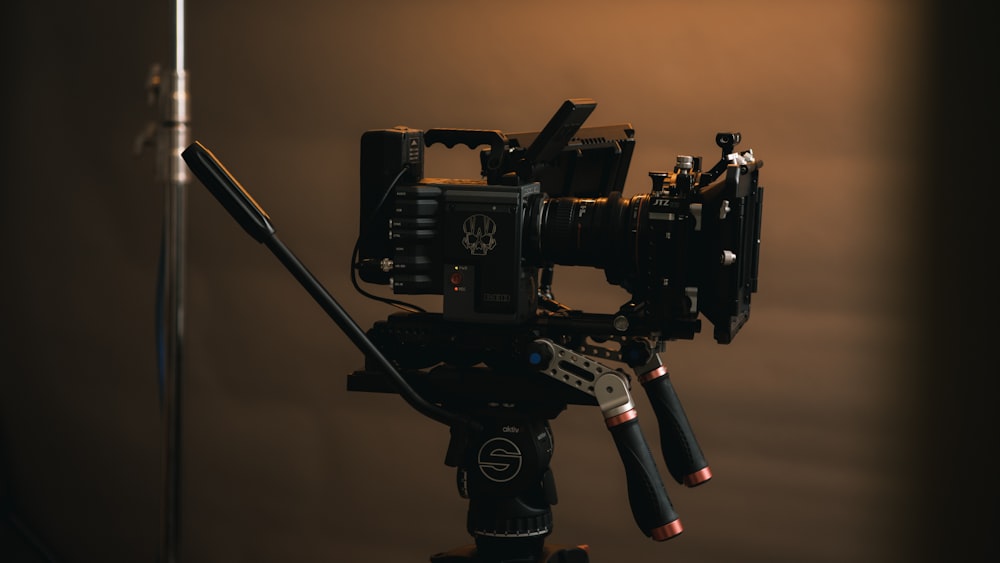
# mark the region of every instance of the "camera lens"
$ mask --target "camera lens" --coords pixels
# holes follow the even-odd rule
[[[543,261],[555,264],[589,266],[606,269],[629,270],[628,264],[634,265],[638,231],[637,226],[638,210],[642,196],[624,200],[616,191],[607,197],[590,199],[567,197],[549,199],[544,202],[539,226],[540,252]]]

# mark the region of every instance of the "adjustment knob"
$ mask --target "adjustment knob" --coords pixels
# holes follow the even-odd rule
[[[529,365],[535,368],[541,369],[549,365],[553,357],[551,348],[539,342],[533,342],[527,347],[526,359]]]

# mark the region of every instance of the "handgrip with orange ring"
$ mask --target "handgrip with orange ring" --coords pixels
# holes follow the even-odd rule
[[[657,541],[663,541],[679,535],[683,529],[670,501],[651,452],[638,421],[625,376],[615,371],[606,371],[597,377],[593,384],[593,392],[614,440],[625,470],[629,502],[636,523],[642,532]]]
[[[636,370],[637,376],[645,391],[656,416],[658,423],[662,454],[668,471],[677,482],[689,487],[699,486],[711,479],[712,473],[708,463],[696,439],[688,419],[670,379],[669,372],[654,353],[650,363],[643,368]]]
[[[636,524],[648,536],[657,541],[663,541],[679,535],[683,530],[680,520],[669,499],[651,453],[633,409],[624,414],[606,420],[625,469],[629,501]]]

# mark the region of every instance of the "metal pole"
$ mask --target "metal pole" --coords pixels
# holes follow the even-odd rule
[[[184,317],[185,213],[186,201],[186,187],[190,181],[189,171],[180,154],[189,144],[189,105],[187,73],[185,69],[184,50],[185,33],[183,0],[175,0],[175,65],[167,74],[166,87],[160,93],[164,121],[159,132],[159,145],[165,176],[164,282],[163,307],[165,325],[164,368],[162,407],[163,437],[163,478],[161,528],[159,559],[160,563],[173,563],[177,562],[180,541],[181,445],[182,423],[181,417]]]

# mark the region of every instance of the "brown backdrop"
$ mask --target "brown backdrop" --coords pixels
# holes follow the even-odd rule
[[[957,397],[912,368],[950,365],[950,348],[969,321],[939,301],[951,299],[961,311],[983,311],[990,301],[965,301],[976,284],[939,291],[955,279],[922,269],[929,254],[953,266],[968,254],[922,232],[930,225],[958,226],[977,206],[914,206],[936,196],[916,180],[947,167],[923,134],[927,62],[925,14],[910,2],[457,2],[213,2],[189,2],[187,45],[193,136],[213,149],[271,215],[280,236],[364,327],[391,312],[354,294],[346,270],[357,228],[359,139],[363,130],[395,126],[537,130],[565,97],[592,97],[600,103],[589,124],[632,123],[638,131],[628,193],[647,190],[646,171],[668,167],[679,152],[714,156],[714,132],[735,129],[766,163],[761,178],[767,190],[760,283],[750,323],[731,346],[718,346],[709,335],[669,346],[666,360],[717,477],[695,491],[667,485],[687,532],[664,545],[645,539],[631,521],[620,462],[595,408],[571,407],[553,422],[557,448],[553,463],[560,494],[553,542],[590,544],[593,561],[877,561],[918,559],[938,546],[927,538],[959,531],[961,498],[991,491],[943,492],[924,476],[963,481],[975,453],[942,442],[952,435],[926,419],[936,399]],[[116,2],[98,7],[15,2],[5,9],[3,244],[0,434],[8,502],[18,518],[63,561],[152,561],[157,545],[161,431],[157,398],[154,299],[163,205],[151,154],[132,156],[132,140],[157,113],[146,105],[143,83],[151,62],[171,63],[172,4]],[[424,561],[430,553],[464,543],[465,506],[443,461],[448,430],[409,409],[399,397],[345,392],[345,374],[361,366],[361,356],[266,249],[250,240],[199,185],[191,185],[188,202],[188,260],[183,407],[182,561]],[[595,312],[610,312],[625,298],[595,270],[560,270],[555,291],[563,302]],[[469,176],[479,170],[474,152],[430,150],[432,175]],[[648,438],[655,442],[652,412],[639,395]]]

